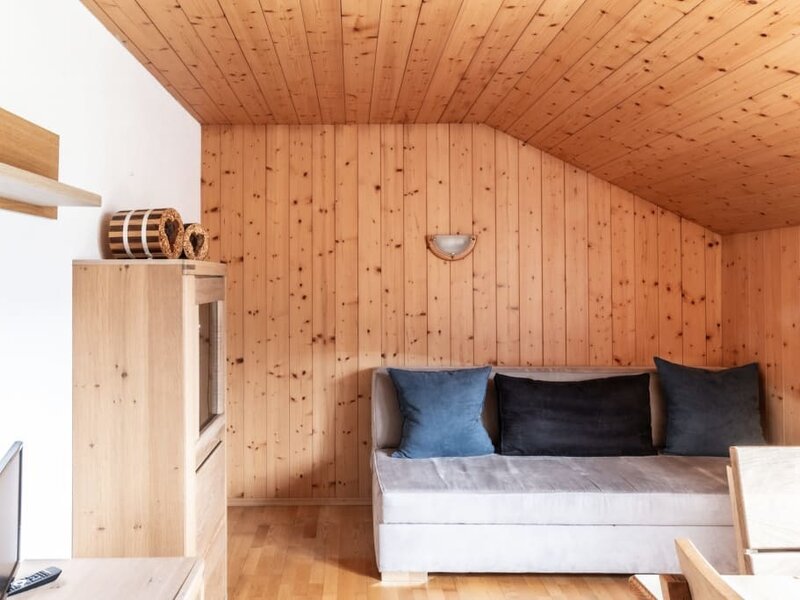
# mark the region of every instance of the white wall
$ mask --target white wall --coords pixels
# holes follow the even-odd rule
[[[69,557],[71,544],[71,261],[76,258],[101,258],[104,244],[99,235],[102,218],[117,209],[159,206],[176,207],[187,222],[199,219],[200,195],[200,126],[77,0],[0,0],[0,106],[61,135],[60,180],[102,194],[103,208],[60,209],[57,222],[0,210],[0,455],[14,438],[25,441],[23,512],[23,557]]]

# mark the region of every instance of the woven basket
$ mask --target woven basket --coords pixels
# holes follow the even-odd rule
[[[184,230],[183,245],[183,257],[196,260],[206,260],[209,252],[209,234],[207,229],[200,224],[196,223],[185,224]]]

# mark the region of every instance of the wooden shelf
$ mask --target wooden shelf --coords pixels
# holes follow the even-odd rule
[[[51,218],[57,218],[57,207],[62,206],[74,207],[79,206],[97,207],[101,206],[101,199],[99,195],[8,164],[0,163],[0,208],[8,209]]]

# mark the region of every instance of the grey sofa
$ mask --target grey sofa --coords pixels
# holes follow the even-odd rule
[[[736,572],[735,546],[725,469],[727,458],[662,456],[585,458],[492,456],[463,458],[393,459],[390,451],[399,444],[402,422],[393,383],[385,369],[377,369],[373,374],[372,416],[373,519],[377,566],[385,581],[424,580],[428,572],[666,573],[679,571],[673,541],[676,537],[689,537],[722,573]],[[654,444],[664,446],[664,411],[654,370],[643,368],[498,368],[494,372],[547,380],[574,380],[644,372],[651,373],[651,403]],[[498,425],[496,401],[490,380],[483,420],[492,438],[497,441]]]

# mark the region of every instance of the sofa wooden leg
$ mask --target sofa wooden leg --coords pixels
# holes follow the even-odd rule
[[[381,581],[385,584],[408,585],[417,585],[427,583],[428,576],[427,572],[388,571],[387,571],[381,573]]]

